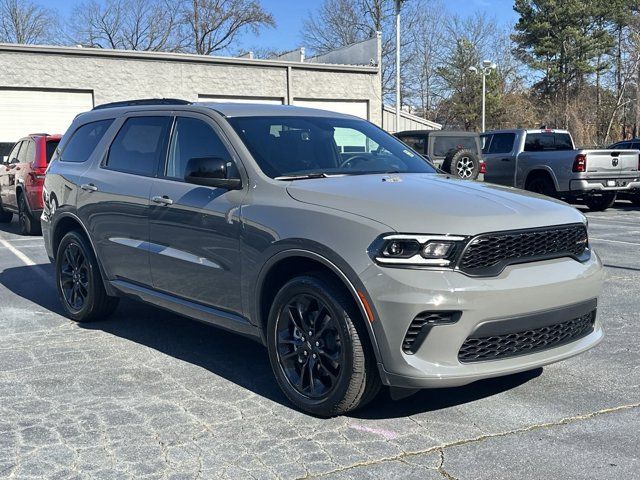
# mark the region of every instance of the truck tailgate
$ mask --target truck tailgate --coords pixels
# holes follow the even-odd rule
[[[587,156],[587,177],[602,177],[609,176],[615,177],[638,176],[639,157],[640,150],[585,150],[587,151],[579,151]]]

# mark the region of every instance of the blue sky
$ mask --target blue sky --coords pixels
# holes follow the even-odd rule
[[[258,37],[248,33],[241,41],[242,47],[248,48],[259,46],[276,50],[288,50],[301,46],[300,31],[300,26],[303,20],[320,4],[320,0],[261,0],[264,7],[273,14],[277,24],[277,28],[263,30]],[[518,18],[513,11],[513,0],[445,0],[448,10],[466,16],[470,16],[479,11],[483,11],[496,18],[502,25],[513,25]],[[42,4],[58,10],[64,15],[68,14],[77,1],[73,0],[39,0]]]

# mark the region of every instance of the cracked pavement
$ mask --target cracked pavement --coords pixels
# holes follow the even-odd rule
[[[480,382],[466,387],[424,391],[396,403],[384,392],[373,404],[348,416],[327,420],[317,419],[293,410],[279,390],[270,370],[265,349],[251,341],[133,301],[123,301],[112,320],[78,326],[61,315],[41,237],[19,237],[16,223],[0,229],[0,478],[117,479],[321,478],[326,479],[506,479],[510,478],[615,479],[640,479],[640,353],[640,212],[619,201],[618,208],[589,216],[591,241],[607,266],[608,280],[598,309],[607,337],[598,347],[580,356],[533,372]]]

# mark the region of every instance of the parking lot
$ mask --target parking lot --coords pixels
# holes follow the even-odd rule
[[[346,478],[497,479],[504,478],[623,479],[640,478],[640,462],[638,458],[640,401],[640,210],[620,201],[614,210],[589,215],[591,240],[606,265],[608,280],[598,309],[607,336],[599,346],[581,356],[533,372],[482,382],[462,388],[423,391],[402,401],[392,402],[385,391],[373,404],[350,415],[328,420],[317,419],[293,410],[279,390],[268,365],[266,350],[251,341],[144,305],[123,301],[112,320],[79,326],[62,316],[41,237],[19,237],[16,222],[0,230],[0,478]]]

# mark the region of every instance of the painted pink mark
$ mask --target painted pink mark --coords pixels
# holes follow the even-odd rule
[[[374,434],[382,437],[388,440],[392,440],[398,437],[400,435],[395,432],[388,430],[368,427],[360,425],[351,425],[350,427],[356,430],[360,431]]]

